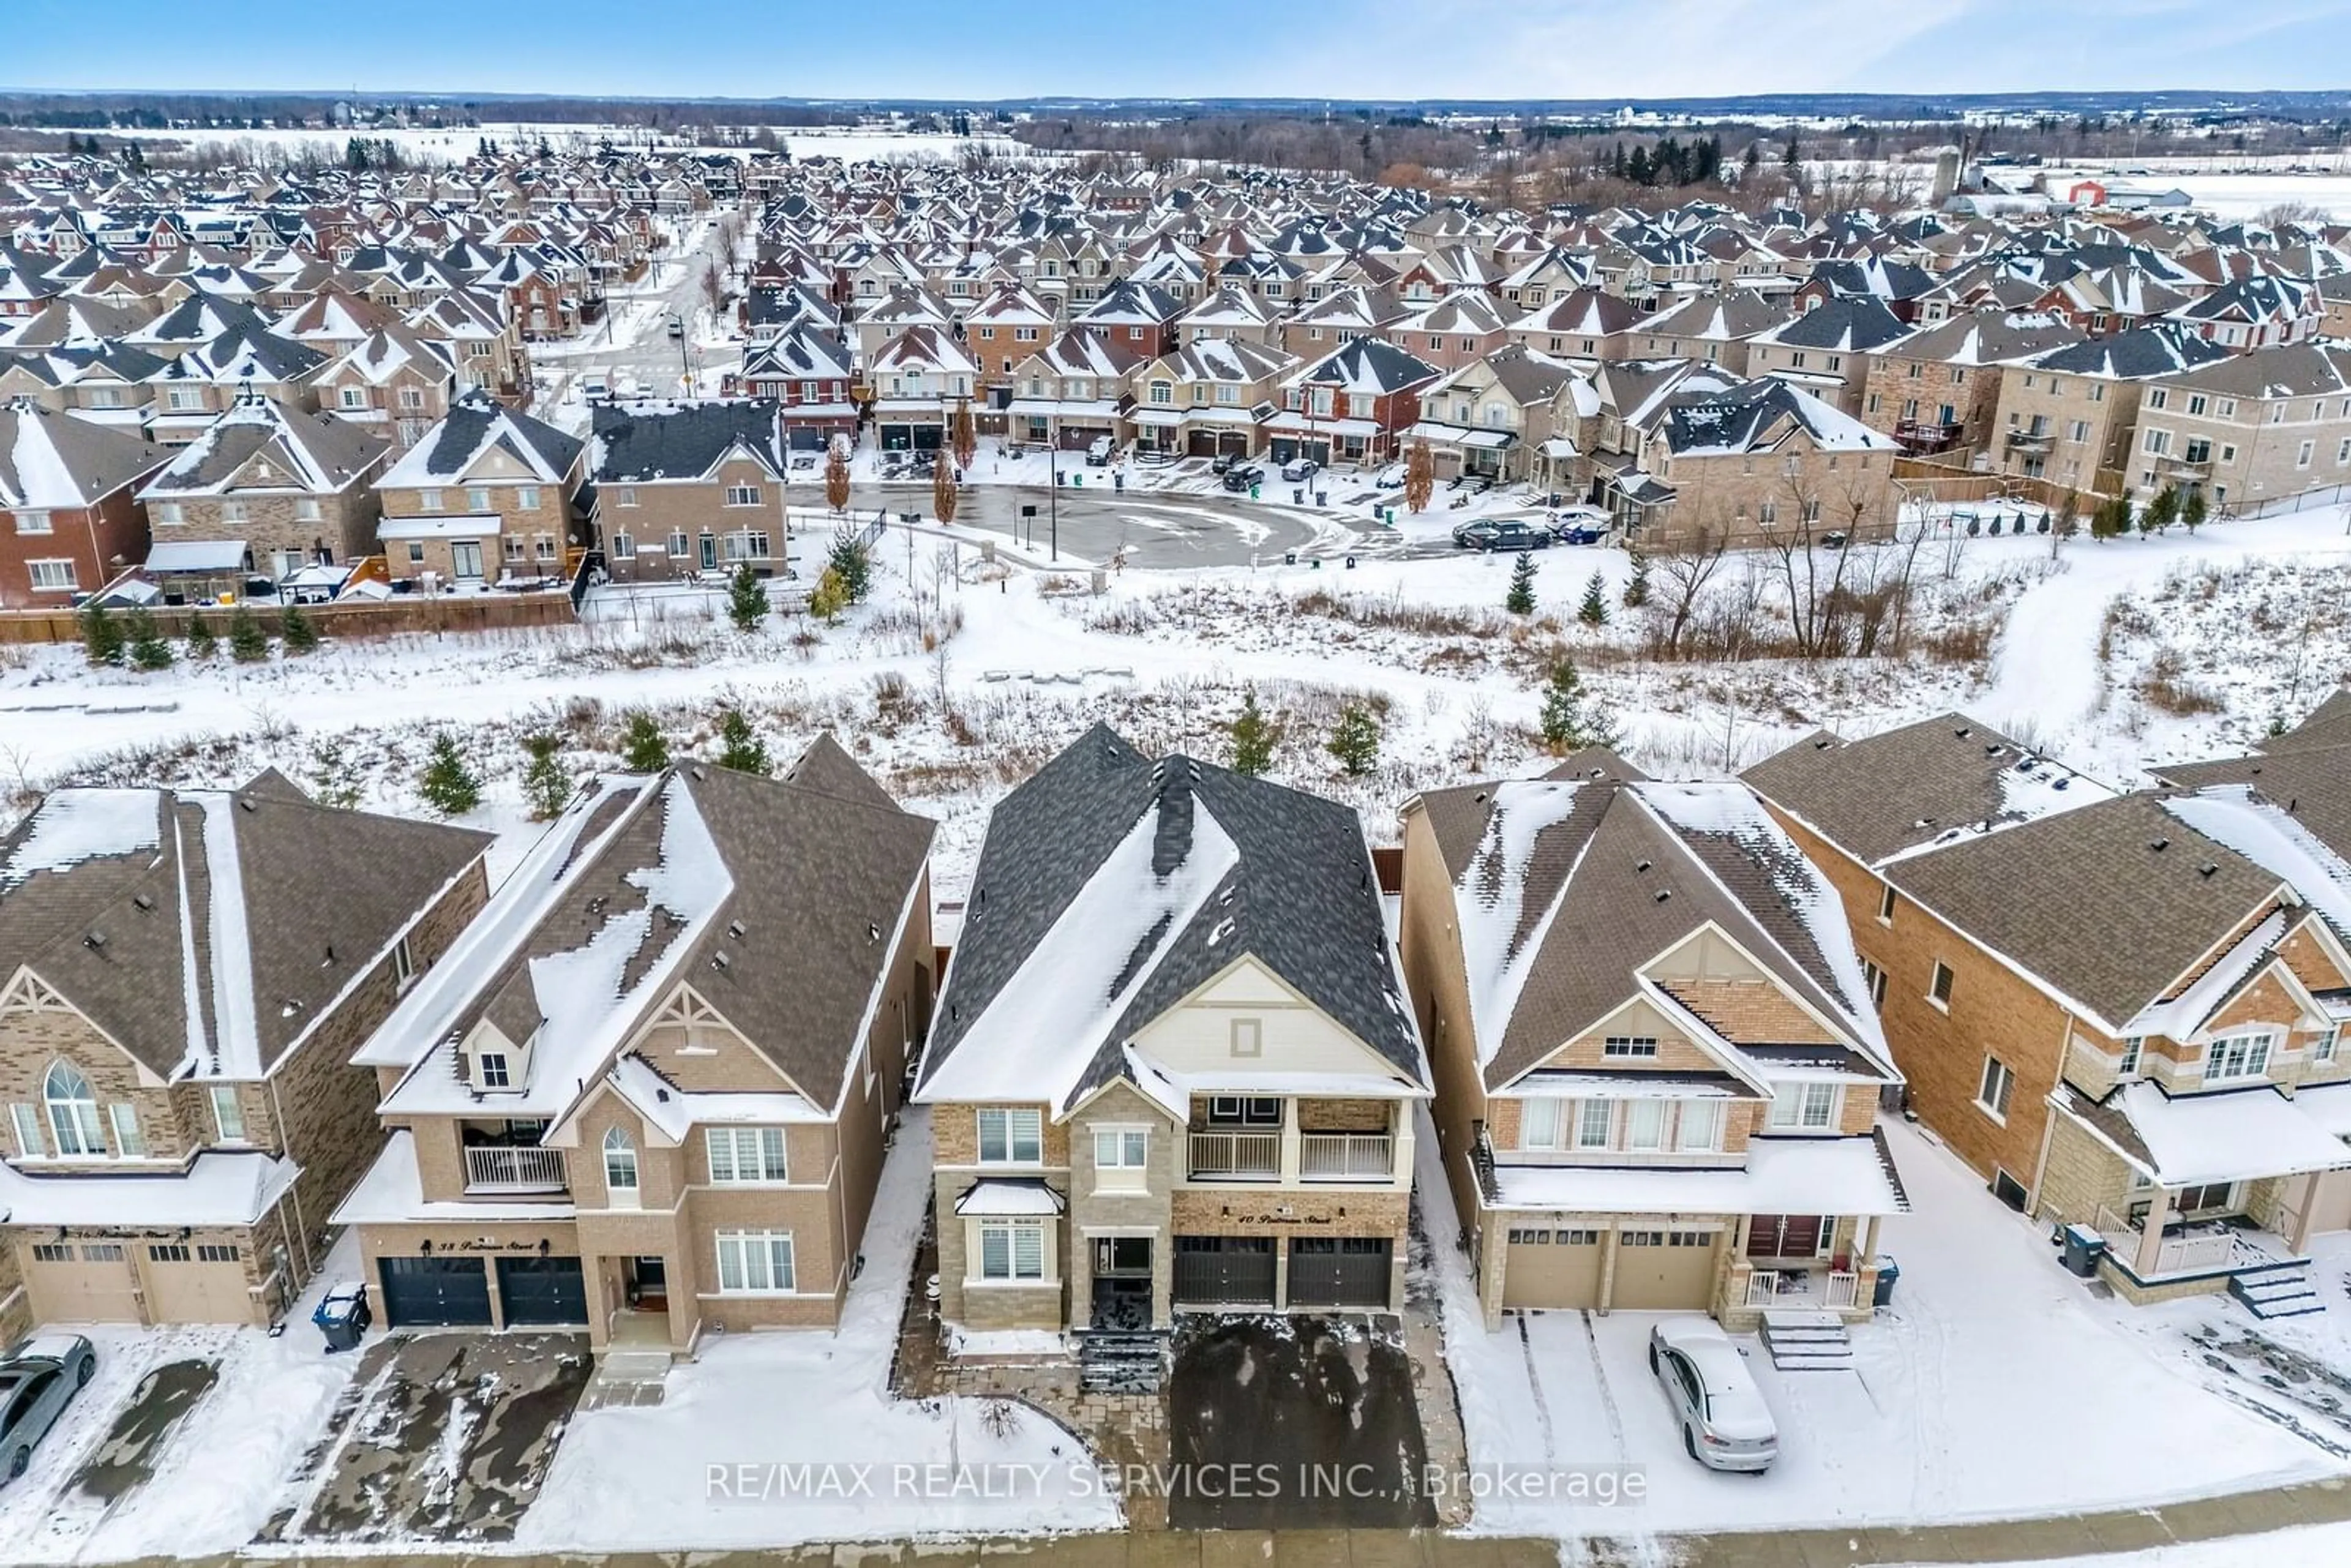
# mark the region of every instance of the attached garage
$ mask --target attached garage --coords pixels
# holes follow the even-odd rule
[[[1706,1310],[1711,1302],[1719,1232],[1708,1230],[1624,1230],[1619,1236],[1610,1305],[1616,1310]]]
[[[1513,1228],[1506,1231],[1503,1305],[1506,1309],[1590,1309],[1597,1306],[1603,1251],[1600,1229],[1547,1227]]]
[[[384,1318],[388,1327],[487,1326],[492,1322],[488,1279],[485,1260],[477,1257],[426,1256],[382,1257],[379,1261]]]
[[[151,1321],[159,1323],[244,1323],[254,1322],[254,1305],[240,1249],[234,1246],[194,1246],[185,1243],[147,1244],[144,1266]]]
[[[1271,1237],[1179,1237],[1176,1238],[1175,1300],[1179,1305],[1272,1306],[1275,1301],[1276,1270],[1275,1242]]]
[[[1301,1237],[1290,1241],[1288,1296],[1290,1305],[1384,1310],[1390,1306],[1392,1241],[1389,1238],[1348,1238]]]
[[[497,1281],[505,1325],[578,1325],[588,1322],[582,1264],[578,1257],[503,1257],[497,1260]]]
[[[139,1322],[142,1321],[133,1266],[128,1244],[117,1242],[39,1243],[28,1248],[26,1283],[36,1322]]]

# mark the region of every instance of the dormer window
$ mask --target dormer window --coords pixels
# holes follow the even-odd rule
[[[511,1088],[508,1055],[502,1051],[485,1051],[476,1057],[476,1075],[479,1087],[486,1091],[504,1091]]]

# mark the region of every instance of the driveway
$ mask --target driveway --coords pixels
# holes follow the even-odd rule
[[[73,1485],[78,1491],[110,1505],[136,1490],[152,1477],[165,1440],[183,1416],[218,1382],[218,1364],[211,1359],[183,1359],[160,1365],[143,1376],[128,1404],[119,1412],[102,1440],[75,1475]]]
[[[592,1370],[586,1338],[573,1333],[453,1333],[392,1336],[371,1345],[319,1458],[319,1478],[306,1502],[276,1526],[268,1538],[292,1542],[375,1542],[422,1538],[443,1542],[509,1541],[533,1500]]]
[[[1197,1319],[1177,1334],[1169,1395],[1174,1481],[1168,1520],[1174,1529],[1304,1529],[1433,1527],[1436,1511],[1417,1484],[1427,1459],[1408,1359],[1395,1324],[1353,1319],[1245,1317]]]

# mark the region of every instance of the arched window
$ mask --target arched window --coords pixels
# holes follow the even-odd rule
[[[606,1185],[609,1192],[634,1192],[639,1185],[637,1155],[626,1133],[617,1126],[608,1130],[602,1143]]]
[[[44,1098],[57,1151],[60,1157],[103,1157],[107,1153],[97,1103],[88,1080],[71,1065],[59,1061],[48,1071],[44,1082]]]

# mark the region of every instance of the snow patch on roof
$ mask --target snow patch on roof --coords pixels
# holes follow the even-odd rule
[[[162,798],[157,790],[143,789],[66,789],[50,791],[34,814],[26,835],[0,865],[0,891],[24,883],[39,871],[62,872],[90,860],[159,849]]]
[[[2351,937],[2351,866],[2301,825],[2294,818],[2271,802],[2255,799],[2249,787],[2241,784],[2219,786],[2192,796],[2167,799],[2164,809],[2191,828],[2281,877],[2342,933]]]
[[[1520,938],[1528,870],[1540,835],[1564,821],[1573,806],[1580,787],[1572,781],[1522,780],[1498,784],[1483,838],[1456,885],[1471,1014],[1480,1064],[1490,1062],[1499,1050],[1517,1002],[1557,908],[1556,901]]]

